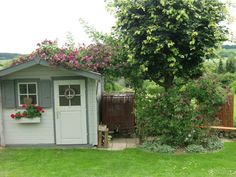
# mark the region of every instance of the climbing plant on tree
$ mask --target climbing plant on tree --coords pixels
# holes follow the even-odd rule
[[[220,23],[226,19],[226,13],[225,6],[220,0],[114,0],[110,3],[110,7],[113,7],[114,12],[117,19],[116,30],[118,35],[128,50],[129,54],[128,62],[132,64],[134,68],[141,68],[143,79],[147,78],[152,80],[167,89],[172,87],[177,77],[189,79],[199,77],[202,73],[202,64],[204,59],[208,59],[213,53],[214,49],[218,47],[226,38],[227,29]]]

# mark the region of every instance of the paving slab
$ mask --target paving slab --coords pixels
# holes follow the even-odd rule
[[[123,150],[127,148],[136,148],[139,144],[139,140],[136,138],[116,138],[112,139],[109,143],[109,148],[108,146],[107,150]]]

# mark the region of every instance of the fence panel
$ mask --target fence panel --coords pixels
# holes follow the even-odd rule
[[[223,126],[227,127],[231,127],[235,126],[233,124],[234,120],[233,122],[234,116],[234,95],[228,95],[226,103],[222,106],[219,112],[218,117],[220,121],[220,125]]]
[[[102,98],[101,109],[101,119],[102,123],[107,125],[109,129],[109,130],[121,133],[132,133],[134,132],[135,124],[135,118],[133,113],[134,107],[134,94],[132,93],[124,93],[120,94],[103,94]]]

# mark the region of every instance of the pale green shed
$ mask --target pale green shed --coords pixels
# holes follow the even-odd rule
[[[14,145],[59,144],[82,144],[97,145],[97,131],[99,120],[99,106],[102,90],[102,78],[99,73],[87,71],[70,69],[58,66],[54,66],[47,63],[47,61],[36,58],[32,60],[0,71],[0,82],[1,86],[0,97],[0,143],[2,146],[9,145]],[[34,104],[42,106],[45,110],[39,122],[31,122],[20,123],[16,120],[10,118],[10,115],[15,112],[22,109],[20,105],[24,104],[25,97],[30,97],[33,103]]]

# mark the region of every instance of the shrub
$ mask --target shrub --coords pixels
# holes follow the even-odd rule
[[[136,120],[137,134],[140,136],[141,140],[146,136],[149,136],[156,135],[155,126],[153,123],[152,118],[153,115],[156,116],[155,109],[153,111],[153,107],[155,104],[156,100],[156,96],[164,92],[164,89],[160,87],[156,84],[153,82],[149,81],[145,81],[142,89],[136,90],[135,103],[135,110]]]
[[[230,84],[230,89],[235,95],[236,93],[236,80],[234,81]]]
[[[218,76],[219,80],[223,85],[225,87],[227,87],[236,80],[236,74],[232,73],[227,73],[223,74],[219,74]]]
[[[209,137],[215,134],[208,129],[201,129],[200,125],[211,125],[216,122],[216,115],[220,106],[224,103],[225,97],[225,93],[220,84],[212,76],[205,76],[193,82],[180,86],[171,88],[167,91],[165,91],[159,87],[155,87],[152,91],[148,90],[149,86],[136,91],[135,108],[137,131],[141,138],[147,136],[159,136],[161,144],[165,144],[177,147],[185,147],[191,144],[199,144],[204,145]]]
[[[105,91],[108,92],[118,92],[122,91],[123,87],[117,83],[115,82],[105,82],[104,87]]]
[[[149,151],[153,152],[166,153],[171,153],[175,152],[175,148],[172,147],[168,145],[162,144],[160,142],[156,141],[147,141],[143,143],[142,148]]]
[[[192,99],[196,100],[197,108],[196,110],[200,120],[201,120],[201,124],[205,125],[209,125],[216,124],[217,122],[216,116],[218,112],[221,105],[225,103],[226,97],[226,92],[222,87],[218,80],[213,76],[212,75],[208,75],[208,76],[201,77],[201,78],[188,84],[186,87],[186,91],[189,97]]]
[[[209,150],[213,151],[214,150],[218,150],[223,148],[224,144],[218,137],[212,137],[208,139],[207,146],[206,148]]]
[[[204,152],[207,150],[205,149],[204,148],[202,145],[190,144],[192,145],[188,145],[186,148],[186,151],[188,152],[195,153],[199,153]]]
[[[165,92],[161,91],[156,95],[150,94],[148,91],[138,92],[136,96],[136,118],[138,133],[144,136],[153,136],[160,135],[160,141],[164,144],[175,146],[180,146],[194,142],[200,132],[199,131],[200,129],[193,126],[192,127],[193,123],[199,121],[195,118],[197,115],[195,109],[195,105],[191,101],[184,93],[179,90],[179,88],[175,88]]]
[[[226,64],[226,68],[224,69],[228,72],[233,73],[235,72],[235,64],[233,60],[229,59],[227,59]]]
[[[221,59],[220,58],[219,64],[217,70],[217,71],[219,74],[224,73],[223,63]]]

